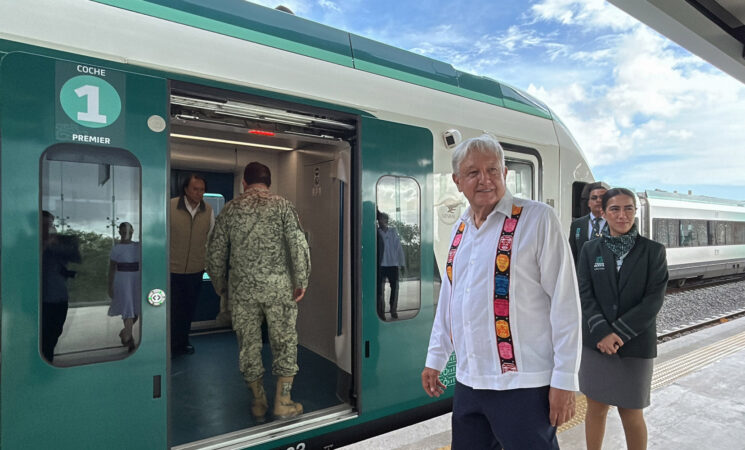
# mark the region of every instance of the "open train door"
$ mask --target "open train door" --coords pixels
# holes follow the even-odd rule
[[[9,53],[0,62],[0,149],[2,161],[2,289],[1,444],[3,449],[40,448],[167,448],[166,354],[167,212],[168,89],[166,80],[125,72],[94,64],[62,60],[21,53]],[[117,233],[121,222],[129,222],[134,232],[131,241]],[[123,316],[128,310],[138,317],[130,333],[125,330]],[[113,295],[121,301],[111,302],[109,274]],[[112,257],[121,263],[110,267]]]
[[[432,242],[433,231],[432,202],[433,138],[429,129],[363,117],[360,128],[361,162],[361,256],[362,320],[360,409],[371,416],[390,414],[421,404],[423,395],[419,381],[425,358],[434,315],[433,287],[434,261]],[[383,245],[378,240],[378,212],[387,215],[387,227],[395,229],[403,250],[404,262],[398,272],[398,304],[394,315],[390,305],[390,283],[379,284],[378,255]],[[383,304],[379,304],[378,293],[383,297]]]

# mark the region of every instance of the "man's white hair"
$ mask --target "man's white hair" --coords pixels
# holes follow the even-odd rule
[[[478,137],[467,139],[458,145],[454,151],[452,157],[452,168],[454,174],[459,174],[460,165],[465,158],[472,152],[477,152],[485,154],[492,154],[496,156],[500,163],[500,171],[504,170],[505,165],[503,148],[497,140],[492,136],[488,134],[484,134]]]

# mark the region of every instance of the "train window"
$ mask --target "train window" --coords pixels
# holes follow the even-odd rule
[[[420,311],[421,269],[420,187],[413,178],[393,176],[383,176],[378,181],[376,188],[377,219],[377,311],[380,319],[384,321],[410,319]]]
[[[719,221],[709,221],[709,245],[733,245],[735,242],[735,228],[733,222]]]
[[[734,244],[741,245],[745,244],[745,222],[733,222],[734,234]]]
[[[41,356],[51,364],[65,367],[124,358],[135,349],[140,339],[140,313],[141,299],[140,276],[141,239],[140,200],[140,166],[135,157],[125,150],[64,144],[50,147],[41,158],[41,196],[40,200],[41,272]]]
[[[707,221],[703,220],[680,220],[680,247],[688,247],[707,246],[709,241],[708,236],[708,230]]]
[[[659,219],[655,218],[653,221],[654,234],[653,239],[662,244],[667,248],[672,248],[679,247],[679,220],[675,219]]]
[[[516,197],[528,199],[533,199],[533,165],[529,163],[512,160],[506,160],[505,163],[508,169],[506,180],[506,185],[510,192]]]
[[[710,245],[740,245],[745,244],[745,223],[730,221],[709,221],[709,231]]]

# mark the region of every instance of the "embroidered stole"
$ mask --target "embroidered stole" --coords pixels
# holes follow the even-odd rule
[[[500,368],[502,373],[513,371],[518,371],[514,354],[514,349],[509,321],[509,286],[511,253],[515,230],[523,208],[513,205],[511,217],[505,219],[498,242],[495,266],[493,307],[494,311],[497,348],[500,359]],[[453,262],[465,228],[465,223],[461,222],[453,239],[448,255],[446,267],[446,273],[452,287],[453,275]]]

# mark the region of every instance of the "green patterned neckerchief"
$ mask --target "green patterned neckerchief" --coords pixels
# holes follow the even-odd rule
[[[618,258],[619,258],[627,254],[633,247],[638,235],[637,227],[635,223],[626,234],[618,236],[603,235],[602,240],[603,244]]]

